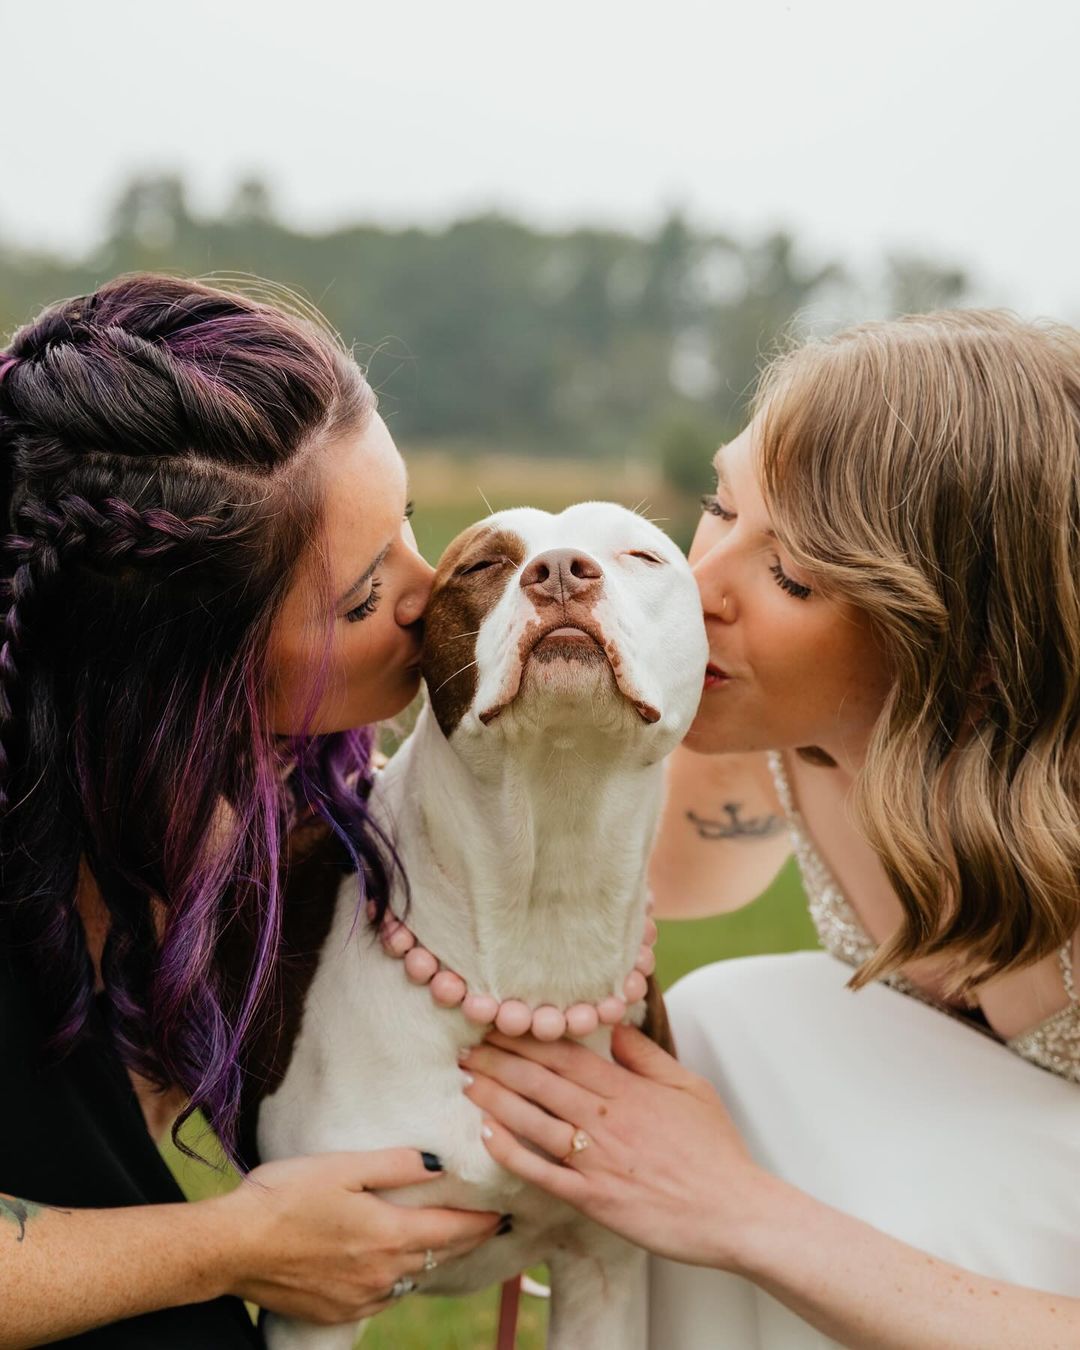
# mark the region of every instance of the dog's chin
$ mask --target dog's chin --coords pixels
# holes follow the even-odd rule
[[[549,633],[536,644],[526,658],[526,668],[554,666],[565,664],[572,666],[607,666],[610,672],[610,662],[601,645],[590,635],[580,630],[569,628],[562,628]]]
[[[505,681],[512,691],[509,697],[479,713],[479,721],[486,727],[501,720],[509,712],[513,723],[527,722],[532,728],[587,723],[604,733],[622,727],[626,722],[651,724],[660,720],[660,711],[625,687],[625,678],[620,676],[621,657],[611,654],[596,637],[577,628],[565,627],[547,632],[527,653],[516,677]]]
[[[503,711],[519,733],[535,734],[550,730],[591,729],[603,735],[627,730],[638,719],[635,711],[618,687],[614,673],[606,655],[595,643],[547,638],[525,660],[517,693]]]
[[[582,634],[578,637],[549,636],[541,641],[526,658],[522,671],[519,696],[530,691],[546,691],[571,698],[578,694],[592,697],[606,689],[619,696],[614,674],[606,653],[594,640]]]

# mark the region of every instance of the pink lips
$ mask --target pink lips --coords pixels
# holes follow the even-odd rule
[[[731,677],[723,670],[710,662],[706,669],[704,681],[704,690],[707,690],[719,687],[729,682]]]

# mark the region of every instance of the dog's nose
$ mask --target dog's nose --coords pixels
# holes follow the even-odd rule
[[[521,575],[519,585],[534,601],[545,603],[552,600],[590,602],[597,598],[603,585],[603,570],[597,562],[582,551],[570,549],[556,549],[543,553],[532,560]]]

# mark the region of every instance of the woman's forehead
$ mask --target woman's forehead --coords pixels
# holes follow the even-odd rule
[[[759,508],[763,515],[768,515],[768,507],[762,487],[757,423],[750,423],[734,439],[718,448],[712,461],[720,484],[740,496],[740,509]]]

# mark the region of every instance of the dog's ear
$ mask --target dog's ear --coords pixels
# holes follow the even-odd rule
[[[502,596],[525,557],[525,545],[520,538],[509,530],[495,530],[481,523],[464,532],[448,546],[439,562],[425,618],[421,664],[432,711],[444,735],[449,738],[474,701],[478,684],[476,664],[476,642],[480,627]]]
[[[654,976],[650,975],[647,980],[646,1005],[646,1014],[641,1028],[642,1032],[672,1056],[678,1058],[673,1036],[660,987]]]

